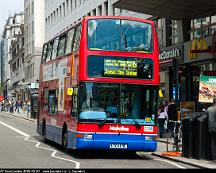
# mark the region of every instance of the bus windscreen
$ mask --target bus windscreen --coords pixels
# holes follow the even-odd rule
[[[129,20],[106,19],[97,19],[93,20],[89,20],[88,23],[88,48],[91,50],[98,50],[115,51],[130,52],[134,52],[138,51],[141,53],[152,53],[153,49],[152,36],[152,25],[147,23]]]
[[[158,88],[155,86],[134,85],[109,83],[99,83],[83,82],[80,86],[80,97],[79,101],[80,109],[81,113],[79,117],[80,120],[95,120],[104,119],[108,116],[114,118],[119,118],[119,117],[127,119],[138,119],[143,120],[147,117],[151,117],[152,115],[157,113],[157,100]]]

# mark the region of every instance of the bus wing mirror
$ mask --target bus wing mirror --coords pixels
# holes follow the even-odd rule
[[[73,88],[68,88],[67,90],[67,94],[68,96],[72,96],[74,91]]]

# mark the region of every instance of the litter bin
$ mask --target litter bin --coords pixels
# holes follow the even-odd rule
[[[208,150],[207,146],[209,145],[207,141],[209,140],[208,137],[208,117],[207,113],[203,112],[201,112],[201,116],[196,119],[195,122],[194,141],[195,141],[194,146],[194,150],[193,157],[197,159],[208,159]]]
[[[32,118],[36,119],[38,116],[38,112],[39,114],[38,110],[39,106],[39,97],[38,93],[33,93],[31,96],[30,100],[31,102],[31,118]]]
[[[189,158],[193,157],[194,149],[194,138],[195,124],[194,124],[196,119],[199,117],[200,117],[200,112],[195,112],[191,115],[187,116],[186,117],[182,119],[182,156],[188,158]]]
[[[203,113],[201,113],[201,116],[195,120],[195,128],[196,130],[194,132],[194,150],[193,157],[197,159],[205,158],[205,154],[206,136],[208,128],[207,115]]]

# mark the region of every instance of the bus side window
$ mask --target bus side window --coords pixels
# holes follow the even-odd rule
[[[49,91],[48,102],[48,112],[51,114],[56,115],[58,111],[57,112],[58,106],[58,102],[56,96],[56,90],[51,90]]]
[[[50,61],[51,59],[53,46],[53,41],[52,41],[48,43],[48,45],[46,57],[46,62]]]
[[[59,40],[58,48],[57,55],[58,57],[64,55],[65,53],[65,49],[66,45],[65,47],[66,43],[66,34],[65,34],[61,36]]]
[[[52,54],[52,58],[50,59],[55,59],[57,56],[57,49],[59,41],[59,37],[58,37],[56,38],[55,39],[53,45]]]
[[[78,88],[73,88],[72,103],[72,107],[71,114],[74,118],[75,117],[77,116],[78,108],[78,102],[77,98],[79,97],[77,97],[78,93]]]
[[[67,54],[72,52],[72,48],[73,42],[74,38],[73,40],[74,36],[74,30],[75,30],[73,27],[72,29],[68,31],[67,35],[66,48],[65,53]]]
[[[42,57],[41,62],[42,64],[46,62],[46,57],[47,47],[48,47],[46,43],[43,48]]]
[[[74,41],[73,47],[73,51],[75,51],[79,50],[80,43],[81,29],[81,25],[78,25],[75,30]]]
[[[47,111],[48,109],[48,98],[49,92],[48,88],[45,88],[43,92],[43,105],[42,103],[43,109]]]

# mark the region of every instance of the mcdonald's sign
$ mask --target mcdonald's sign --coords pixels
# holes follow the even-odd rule
[[[197,59],[197,54],[200,53],[206,53],[211,52],[211,48],[206,46],[208,45],[207,44],[205,38],[202,37],[198,39],[197,38],[193,39],[192,44],[191,42],[191,47],[189,53],[190,60],[195,59]]]

